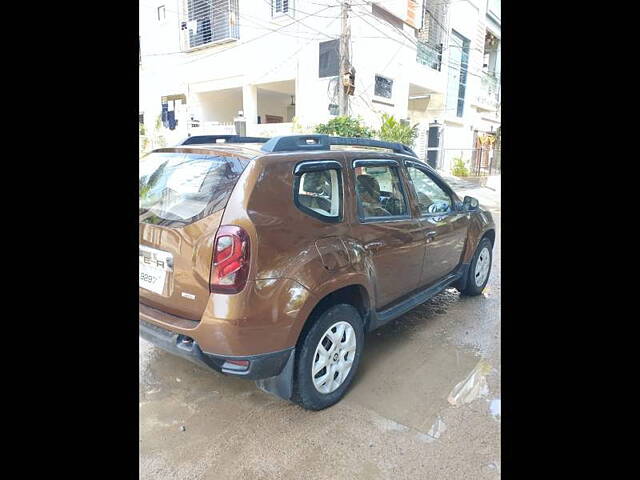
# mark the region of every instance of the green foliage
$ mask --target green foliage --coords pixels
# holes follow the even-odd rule
[[[361,124],[361,119],[347,116],[339,116],[332,119],[325,124],[320,124],[316,126],[315,133],[325,134],[344,137],[352,137],[373,138],[375,131]]]
[[[454,163],[451,171],[454,176],[464,177],[469,176],[469,171],[465,163],[462,159],[458,157],[453,159]]]
[[[155,148],[163,148],[167,146],[167,142],[165,138],[161,133],[163,128],[161,115],[159,115],[156,120],[155,125],[155,141],[156,145]]]
[[[292,119],[292,132],[298,134],[305,134],[314,133],[312,128],[307,127],[303,126],[300,122],[297,116]]]
[[[379,134],[379,138],[384,141],[396,142],[404,144],[410,147],[413,147],[414,142],[418,135],[418,123],[412,126],[399,122],[391,115],[385,114],[382,115],[382,125]]]
[[[144,136],[146,132],[145,127],[146,126],[142,123],[139,123],[139,135],[140,135]]]

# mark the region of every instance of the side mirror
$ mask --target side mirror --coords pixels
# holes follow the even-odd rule
[[[465,196],[463,200],[463,206],[464,210],[469,211],[473,211],[478,210],[479,206],[479,203],[477,199],[473,197],[469,196]]]

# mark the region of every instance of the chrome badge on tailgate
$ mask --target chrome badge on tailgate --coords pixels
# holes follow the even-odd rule
[[[161,295],[166,296],[165,289],[167,277],[167,273],[173,271],[173,255],[168,252],[140,245],[139,248],[139,287]]]

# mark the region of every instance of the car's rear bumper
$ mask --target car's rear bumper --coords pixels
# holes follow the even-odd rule
[[[197,342],[184,335],[165,329],[140,319],[139,324],[140,337],[168,352],[191,361],[201,366],[209,368],[224,374],[233,375],[255,380],[269,378],[279,375],[290,356],[293,347],[284,350],[257,355],[241,356],[218,355],[202,351]],[[250,362],[248,368],[244,369],[227,361],[230,360],[240,361],[245,360]]]

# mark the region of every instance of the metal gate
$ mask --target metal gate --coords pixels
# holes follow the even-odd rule
[[[473,176],[487,176],[500,174],[500,148],[497,137],[495,133],[481,133],[475,132],[475,147],[472,152],[471,161],[471,170],[470,174]]]

